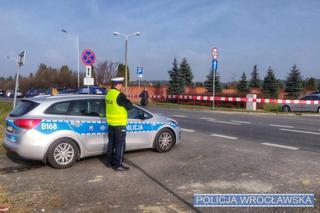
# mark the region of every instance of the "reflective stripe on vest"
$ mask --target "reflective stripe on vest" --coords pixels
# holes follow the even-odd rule
[[[119,91],[115,89],[110,89],[106,96],[106,117],[108,125],[115,126],[126,126],[127,124],[127,110],[123,107],[118,105],[117,100],[118,97],[120,93]]]

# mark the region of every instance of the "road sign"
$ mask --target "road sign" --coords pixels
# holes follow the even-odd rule
[[[218,66],[218,50],[215,46],[214,49],[213,47],[211,51],[212,59],[212,83],[213,81],[212,86],[212,96],[213,94],[212,102],[212,106],[214,110],[215,100],[215,87],[216,73]]]
[[[88,77],[84,78],[84,85],[88,86],[93,85],[94,85],[94,78],[86,78]]]
[[[215,46],[213,49],[212,47],[211,54],[213,59],[218,59],[218,50]]]
[[[212,62],[212,69],[215,71],[217,71],[218,65],[218,61],[215,59],[213,59]]]
[[[137,67],[137,74],[139,78],[142,78],[143,76],[143,67]]]
[[[81,56],[82,62],[86,65],[93,65],[96,59],[96,55],[95,54],[92,50],[88,49],[86,49],[82,52]]]
[[[18,56],[18,66],[20,67],[25,64],[25,59],[26,51],[22,51]]]
[[[86,69],[86,78],[91,78],[92,77],[92,73],[91,75],[92,71],[92,66],[90,65],[88,66],[87,64]]]

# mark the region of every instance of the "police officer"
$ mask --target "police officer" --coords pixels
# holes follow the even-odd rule
[[[108,125],[108,136],[107,161],[108,167],[112,167],[116,171],[126,171],[130,169],[123,164],[123,154],[125,150],[126,127],[127,123],[127,111],[132,108],[132,104],[121,91],[123,87],[123,83],[124,79],[122,76],[118,78],[114,78],[110,81],[112,81],[112,87],[108,92],[106,96],[106,117]]]

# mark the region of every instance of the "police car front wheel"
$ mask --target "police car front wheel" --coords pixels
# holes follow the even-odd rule
[[[157,134],[155,142],[155,149],[159,152],[166,152],[170,150],[175,144],[175,136],[173,132],[169,129],[163,129]]]
[[[65,168],[71,167],[75,162],[78,158],[79,152],[78,148],[74,141],[68,138],[61,138],[56,141],[50,146],[48,150],[47,157],[48,162],[52,167],[60,169]]]

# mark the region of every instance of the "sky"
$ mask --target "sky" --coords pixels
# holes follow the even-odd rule
[[[117,1],[101,0],[24,0],[0,0],[0,76],[7,77],[16,73],[15,61],[7,59],[7,56],[15,57],[23,50],[27,50],[26,63],[21,69],[21,75],[27,75],[31,72],[35,72],[40,63],[57,68],[67,64],[72,70],[77,70],[77,50],[76,35],[80,36],[80,52],[87,48],[93,49],[97,57],[96,64],[105,60],[124,63],[124,37],[112,35],[114,31],[124,33],[141,32],[141,36],[130,36],[128,42],[128,63],[130,70],[131,80],[137,79],[136,72],[136,67],[141,65],[144,69],[144,80],[169,80],[168,72],[172,67],[174,57],[180,62],[184,56],[191,66],[195,81],[204,81],[210,70],[212,57],[210,53],[213,47],[217,47],[219,51],[219,62],[218,71],[223,82],[238,80],[244,71],[249,79],[253,66],[257,63],[259,75],[263,79],[270,65],[278,78],[285,79],[291,67],[296,63],[303,76],[320,78],[320,24],[320,0],[179,0],[121,0]],[[62,33],[60,29],[66,29],[70,34]],[[84,66],[81,62],[80,69],[84,71]]]

